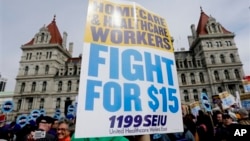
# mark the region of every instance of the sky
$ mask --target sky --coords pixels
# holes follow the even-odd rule
[[[5,91],[14,91],[17,76],[22,53],[21,46],[31,40],[41,27],[46,26],[51,23],[51,22],[56,14],[56,22],[60,32],[63,33],[64,31],[68,33],[67,43],[72,42],[74,43],[73,56],[76,57],[81,54],[83,45],[84,30],[87,12],[88,0],[75,0],[71,1],[61,0],[29,0],[15,1],[5,0],[0,2],[0,73],[3,77],[8,79]],[[249,57],[250,51],[250,0],[168,0],[127,0],[132,1],[157,14],[166,19],[171,36],[174,38],[174,46],[176,50],[184,47],[187,51],[189,47],[187,36],[192,35],[190,26],[194,23],[196,28],[200,17],[201,8],[208,15],[213,17],[225,28],[235,34],[235,40],[241,60],[243,64],[243,68],[245,75],[250,75],[250,61]]]

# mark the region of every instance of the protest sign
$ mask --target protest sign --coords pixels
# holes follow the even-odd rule
[[[80,79],[80,87],[78,97],[76,127],[75,136],[78,137],[122,136],[159,133],[182,132],[183,128],[181,106],[176,66],[174,58],[174,51],[166,22],[163,18],[147,10],[134,2],[102,0],[103,1],[89,0],[88,14],[85,32],[84,44],[82,58],[82,67]]]
[[[5,101],[2,106],[2,109],[1,109],[3,113],[8,113],[12,112],[14,108],[14,104],[13,101]]]
[[[221,100],[222,104],[222,108],[225,109],[229,108],[231,106],[236,103],[235,100],[235,98],[230,94],[226,91],[225,91],[221,93],[219,93],[219,96]]]
[[[191,112],[194,116],[198,116],[198,113],[200,109],[201,111],[200,105],[198,101],[191,103],[190,106]]]

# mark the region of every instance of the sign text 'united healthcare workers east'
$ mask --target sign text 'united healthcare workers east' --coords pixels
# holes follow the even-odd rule
[[[80,89],[78,97],[78,101],[76,131],[76,137],[91,137],[147,134],[160,133],[179,132],[183,130],[181,108],[178,82],[173,50],[171,39],[167,26],[166,21],[161,17],[132,2],[118,2],[107,0],[90,0],[89,3],[82,58],[82,66],[80,82]]]

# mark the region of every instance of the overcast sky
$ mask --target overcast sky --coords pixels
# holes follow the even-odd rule
[[[39,30],[39,29],[45,25],[47,26],[53,19],[54,15],[56,15],[56,22],[61,34],[65,31],[68,33],[67,43],[72,42],[74,43],[73,57],[77,57],[82,52],[83,42],[84,30],[88,0],[75,0],[71,1],[63,0],[26,0],[18,1],[2,0],[0,3],[0,66],[0,72],[3,77],[8,79],[7,84],[6,91],[14,91],[16,81],[15,80],[19,67],[19,62],[21,58],[21,45],[30,41]],[[250,75],[250,61],[249,57],[250,53],[250,0],[129,0],[134,1],[151,11],[156,13],[166,19],[171,36],[175,39],[174,48],[189,48],[188,43],[187,36],[191,34],[190,26],[194,23],[196,28],[200,17],[200,6],[206,14],[212,16],[228,30],[236,34],[235,40],[244,69],[245,75]]]

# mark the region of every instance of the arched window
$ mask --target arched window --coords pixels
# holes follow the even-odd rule
[[[230,78],[228,70],[226,70],[224,71],[225,79],[229,80],[227,79],[231,79]]]
[[[203,93],[207,94],[207,91],[204,87],[202,90]]]
[[[199,101],[198,93],[196,89],[194,89],[193,92],[194,99],[195,101]]]
[[[189,101],[188,91],[186,90],[183,91],[184,95],[184,99],[186,103],[187,102]]]
[[[79,80],[77,80],[76,91],[80,90],[79,89]]]
[[[17,110],[18,112],[21,108],[21,105],[22,99],[19,99],[17,103]]]
[[[181,80],[183,85],[187,84],[186,83],[186,79],[185,74],[181,74]]]
[[[225,58],[223,54],[220,55],[221,63],[225,63]]]
[[[62,81],[59,81],[58,86],[58,92],[61,92],[62,90]]]
[[[68,81],[68,84],[67,91],[71,91],[71,87],[72,83],[71,81]]]
[[[205,82],[203,73],[201,71],[199,74],[201,84],[202,83],[204,83]]]
[[[45,92],[46,91],[47,83],[45,80],[42,85],[42,92]]]
[[[32,108],[33,102],[33,98],[29,98],[28,101],[28,110],[31,110]]]
[[[219,81],[220,80],[219,76],[218,71],[214,71],[214,76],[216,81]]]
[[[45,68],[45,74],[48,74],[49,72],[49,65],[46,65]]]
[[[235,59],[233,54],[230,54],[230,56],[231,62],[235,62]]]
[[[61,104],[59,103],[61,103],[61,99],[59,98],[57,98],[56,101],[56,109],[59,109]]]
[[[34,92],[36,88],[36,82],[34,82],[32,83],[31,92]]]
[[[240,78],[240,74],[238,70],[239,69],[235,69],[234,74],[235,72],[235,77],[238,79],[242,79]]]
[[[218,87],[218,93],[224,92],[223,91],[221,87]]]
[[[45,103],[44,98],[41,98],[40,101],[39,109],[43,109],[44,107],[44,101]]]
[[[210,59],[212,64],[215,64],[215,58],[212,54],[210,57]]]
[[[24,81],[21,85],[20,93],[23,93],[25,89],[25,85]]]
[[[36,66],[35,69],[35,75],[37,75],[39,70],[39,66]]]
[[[191,79],[191,83],[194,84],[196,83],[194,74],[192,72],[190,75]]]
[[[26,65],[24,75],[28,75],[29,67],[27,66]]]

